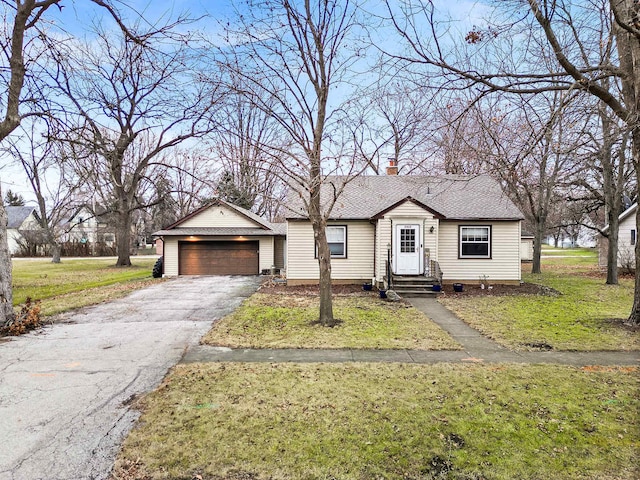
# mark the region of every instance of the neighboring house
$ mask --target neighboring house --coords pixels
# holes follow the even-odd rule
[[[520,254],[522,262],[533,262],[534,246],[534,235],[522,232],[521,236],[521,246],[520,244],[521,253]]]
[[[113,227],[109,225],[106,219],[107,215],[104,210],[96,213],[88,206],[82,205],[76,209],[64,225],[65,234],[61,241],[66,242],[88,244],[95,246],[97,244],[103,244],[108,247],[115,247],[115,231]]]
[[[635,269],[635,247],[637,240],[636,213],[638,206],[637,201],[626,210],[620,214],[619,219],[618,248],[619,246],[618,259],[618,266],[630,270]],[[598,242],[599,258],[599,264],[602,268],[607,266],[608,239],[601,235]],[[605,225],[602,232],[607,233],[609,229],[609,225]]]
[[[8,218],[7,229],[7,235],[9,251],[12,256],[21,253],[21,245],[23,245],[26,239],[25,236],[30,232],[37,232],[42,229],[41,225],[40,218],[35,207],[23,206],[5,206]]]
[[[337,199],[328,221],[327,234],[332,255],[332,280],[336,283],[372,282],[378,285],[386,284],[388,267],[395,276],[430,276],[438,278],[441,270],[443,283],[456,282],[478,283],[482,278],[494,283],[519,283],[521,279],[521,212],[503,192],[497,182],[487,175],[398,176],[392,167],[386,176],[363,176],[351,179]],[[288,201],[287,230],[287,284],[317,283],[319,278],[312,225],[307,218],[300,198],[294,193]],[[322,198],[327,198],[348,179],[341,177],[329,177],[323,185]]]
[[[250,211],[221,200],[215,200],[166,228],[153,234],[163,240],[164,276],[187,275],[256,275],[274,268],[285,269],[285,224],[272,224]]]

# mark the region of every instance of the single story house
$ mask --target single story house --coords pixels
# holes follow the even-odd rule
[[[40,232],[42,229],[40,218],[35,207],[23,206],[6,206],[7,220],[7,236],[9,252],[12,255],[19,254],[26,241],[25,235],[28,236],[29,232]]]
[[[635,269],[635,245],[638,240],[637,236],[636,215],[638,205],[637,201],[619,215],[618,252],[618,266],[622,268]],[[606,267],[607,263],[608,241],[606,237],[601,235],[598,242],[599,258],[599,266]],[[609,229],[609,224],[603,228],[603,232],[607,233]]]
[[[517,284],[521,281],[521,226],[523,215],[510,199],[504,194],[499,184],[488,175],[399,176],[392,164],[386,176],[328,177],[322,187],[321,198],[330,198],[334,191],[340,192],[329,215],[327,234],[332,255],[332,278],[335,283],[350,283],[371,282],[378,285],[386,284],[388,275],[405,276],[432,276],[445,283],[458,282],[477,283],[484,279],[494,283]],[[319,275],[312,225],[306,217],[302,199],[293,191],[287,203],[287,284],[318,283]]]
[[[274,268],[280,270],[285,268],[285,224],[273,224],[250,211],[219,199],[208,204],[160,231],[153,233],[163,240],[163,276],[190,275],[256,275]]]

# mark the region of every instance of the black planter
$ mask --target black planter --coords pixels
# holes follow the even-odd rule
[[[453,286],[454,292],[463,292],[463,289],[464,287],[462,283],[454,283]]]

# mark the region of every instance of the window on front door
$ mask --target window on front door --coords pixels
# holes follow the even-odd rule
[[[491,258],[491,226],[460,226],[459,235],[459,258]]]
[[[412,227],[413,228],[400,228],[400,253],[410,253],[415,252],[416,242],[416,229]]]

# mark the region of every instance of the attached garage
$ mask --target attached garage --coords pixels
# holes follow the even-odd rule
[[[184,242],[178,242],[179,258],[179,275],[259,275],[259,241],[214,241]]]
[[[274,267],[284,269],[284,240],[287,227],[283,224],[272,224],[254,213],[221,200],[216,200],[153,235],[162,239],[163,269],[163,275],[168,277],[180,275],[257,275]]]

